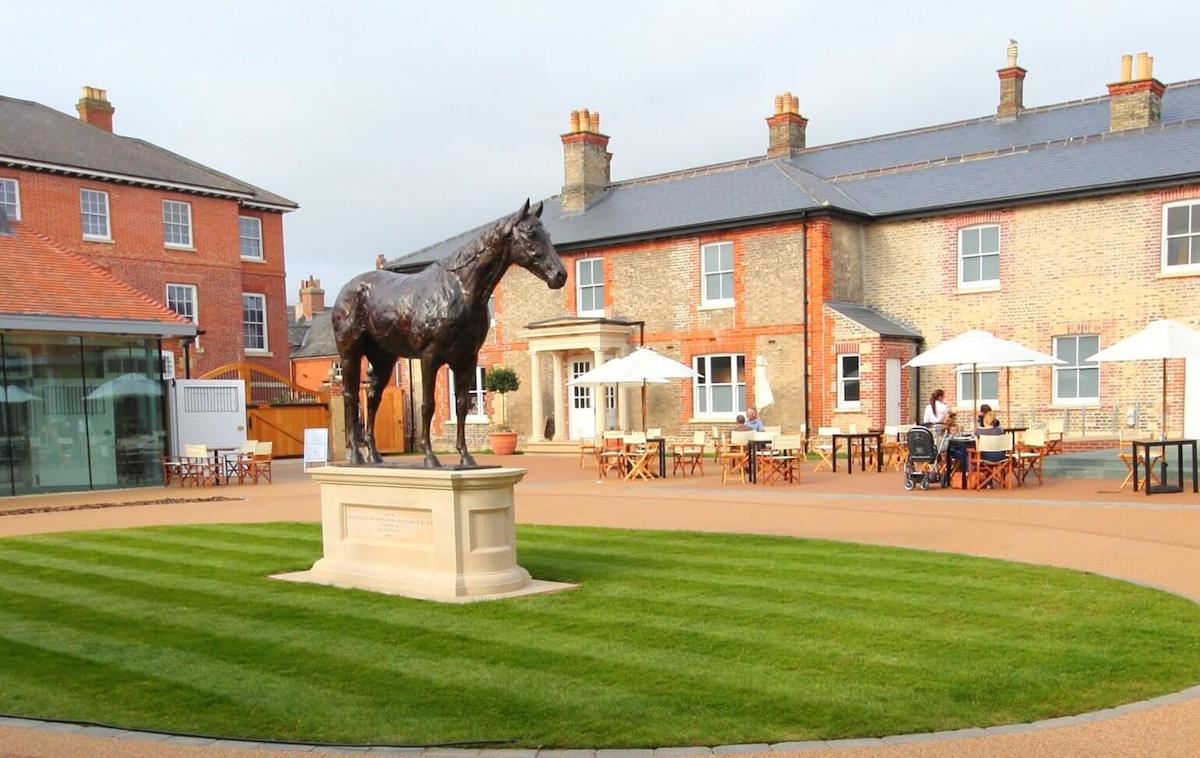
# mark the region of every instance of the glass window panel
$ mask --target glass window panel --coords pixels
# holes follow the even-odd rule
[[[964,372],[959,374],[959,381],[958,394],[960,401],[965,400],[973,399],[973,381],[974,377],[972,373]]]
[[[841,357],[842,365],[843,378],[849,379],[858,378],[859,366],[859,357],[847,355]]]
[[[1087,359],[1099,352],[1099,340],[1098,335],[1086,335],[1078,337],[1077,357],[1080,365],[1095,365]]]
[[[859,402],[860,384],[859,380],[849,380],[845,382],[844,391],[844,398],[847,403]]]
[[[262,259],[262,242],[261,223],[260,219],[249,217],[239,217],[239,233],[240,255],[247,258]]]
[[[998,399],[999,395],[998,388],[999,372],[981,372],[980,376],[981,398],[994,399]]]
[[[580,310],[585,312],[593,310],[593,291],[589,288],[583,288],[580,293]]]
[[[963,255],[971,255],[979,253],[979,229],[969,229],[961,231],[961,247]]]
[[[999,226],[989,226],[979,230],[980,235],[979,248],[982,253],[995,253],[999,252]]]
[[[1191,224],[1190,229],[1191,233],[1200,233],[1200,203],[1197,203],[1190,206],[1191,212]]]
[[[1189,206],[1177,206],[1167,209],[1167,235],[1187,234],[1189,230],[1189,215],[1190,211]]]
[[[716,413],[734,413],[734,394],[732,385],[715,385],[711,388],[712,404],[712,411]]]
[[[1076,369],[1060,369],[1057,374],[1057,387],[1058,397],[1062,399],[1073,399],[1077,397],[1077,392],[1078,382]]]
[[[706,388],[700,388],[696,393],[698,411],[701,413],[707,413],[707,392]]]
[[[980,279],[981,266],[979,257],[970,257],[962,259],[962,282],[967,283],[978,282]]]
[[[733,288],[732,273],[725,273],[720,275],[721,289],[723,299],[729,299],[733,297]]]
[[[693,369],[697,372],[698,376],[696,381],[702,384],[706,383],[707,368],[708,362],[706,358],[702,357],[698,357],[694,360]]]
[[[709,275],[705,277],[706,285],[706,290],[705,299],[711,301],[721,300],[721,280],[720,275]]]
[[[1167,265],[1187,265],[1189,262],[1189,237],[1177,237],[1167,239]]]
[[[1077,344],[1075,338],[1071,337],[1061,337],[1055,339],[1056,350],[1055,357],[1065,361],[1067,365],[1076,365],[1076,348]]]
[[[745,412],[747,406],[746,399],[746,389],[745,384],[737,384],[737,403],[736,412]]]
[[[243,294],[244,349],[266,349],[265,299],[262,295],[249,294]]]
[[[737,373],[735,378],[739,381],[745,381],[745,356],[739,354],[736,358],[736,367]]]
[[[981,267],[980,281],[995,281],[999,279],[999,255],[988,255],[980,257]]]
[[[733,251],[732,244],[725,244],[720,246],[720,255],[719,262],[722,271],[732,271],[733,267],[733,258],[732,260]]]
[[[1078,370],[1078,393],[1080,398],[1099,398],[1099,368],[1085,368]]]
[[[9,220],[20,220],[20,211],[18,199],[18,185],[15,179],[0,179],[0,204],[4,209]],[[2,488],[0,488],[0,494],[2,494]]]
[[[1191,237],[1191,255],[1190,262],[1194,264],[1200,263],[1200,235]]]
[[[703,249],[703,266],[704,272],[713,272],[719,269],[719,252],[716,246],[708,246]]]
[[[582,262],[578,269],[579,284],[582,286],[586,286],[592,283],[591,268],[588,262]]]
[[[728,384],[733,382],[732,372],[732,364],[730,356],[714,356],[710,358],[711,368],[711,382],[715,384]]]

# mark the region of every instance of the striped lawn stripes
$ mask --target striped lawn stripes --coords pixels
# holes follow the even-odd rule
[[[1176,596],[1080,573],[949,555],[774,537],[521,526],[520,562],[541,578],[583,583],[569,592],[496,603],[451,606],[265,579],[271,573],[306,568],[320,553],[319,527],[309,524],[195,525],[0,539],[0,711],[24,715],[95,720],[126,726],[276,739],[404,744],[497,739],[521,746],[588,747],[731,743],[869,736],[1025,721],[1097,709],[1180,689],[1200,679],[1200,608]]]

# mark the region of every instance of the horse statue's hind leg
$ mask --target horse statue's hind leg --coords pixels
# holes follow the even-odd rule
[[[367,399],[367,414],[363,440],[367,448],[367,453],[371,463],[382,463],[383,459],[377,447],[375,436],[375,426],[376,416],[385,390],[394,370],[395,358],[377,350],[372,350],[367,353],[369,363]]]
[[[359,436],[360,424],[360,396],[361,355],[356,350],[350,355],[343,357],[341,362],[343,382],[344,415],[347,444],[347,462],[360,466],[364,461],[360,449],[362,442]]]
[[[476,363],[473,359],[469,365],[463,364],[452,368],[454,373],[456,409],[451,409],[456,412],[456,448],[460,455],[460,464],[466,466],[477,466],[476,462],[467,447],[465,433],[465,425],[472,397],[471,386],[476,376]]]
[[[423,356],[421,360],[422,382],[422,434],[421,438],[424,454],[424,468],[441,468],[441,464],[433,452],[430,436],[430,430],[433,416],[437,376],[437,372],[442,364],[435,362],[433,358]]]

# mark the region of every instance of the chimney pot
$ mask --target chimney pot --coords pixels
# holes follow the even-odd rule
[[[1161,121],[1161,102],[1166,86],[1153,77],[1153,58],[1145,52],[1139,52],[1136,57],[1137,61],[1136,78],[1131,78],[1132,56],[1122,56],[1122,80],[1108,85],[1110,113],[1110,131],[1114,132],[1151,127]]]
[[[1122,56],[1121,61],[1121,73],[1120,82],[1127,82],[1132,80],[1133,60],[1133,56],[1128,54]]]
[[[1015,39],[1010,39],[1007,49],[1007,68],[1013,68],[1017,66],[1018,52],[1018,43]]]
[[[574,110],[570,112],[569,127],[569,133],[576,133],[580,131],[580,114],[578,110]]]
[[[798,96],[792,95],[790,98],[790,104],[789,112],[798,115],[800,114],[799,103]]]
[[[590,113],[591,119],[592,132],[598,134],[600,133],[600,113],[597,111]]]
[[[1142,80],[1150,78],[1149,66],[1148,61],[1148,57],[1146,52],[1139,52],[1137,55],[1137,76],[1138,80]]]
[[[376,270],[381,270],[385,267],[387,260],[383,253],[378,253],[376,259]]]
[[[610,183],[610,166],[611,154],[607,152],[608,137],[600,133],[600,114],[584,108],[573,112],[571,117],[572,131],[561,136],[564,153],[564,183],[560,202],[562,210],[567,213],[581,213],[605,192]]]
[[[582,132],[592,132],[590,112],[586,108],[580,110],[580,128]]]
[[[776,96],[774,100],[775,108],[775,114],[778,115],[784,113],[784,96],[781,94]]]
[[[775,113],[766,119],[768,124],[768,158],[786,157],[804,149],[805,145],[807,120],[800,116],[798,98],[788,90],[775,97]]]

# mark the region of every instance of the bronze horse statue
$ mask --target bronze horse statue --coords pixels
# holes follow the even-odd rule
[[[383,462],[374,438],[375,417],[398,357],[419,358],[423,377],[422,438],[425,467],[441,467],[430,443],[437,373],[443,365],[449,365],[454,374],[457,422],[456,446],[462,466],[476,465],[466,446],[465,428],[478,354],[489,328],[488,301],[503,275],[513,263],[527,269],[553,289],[563,288],[568,274],[540,221],[542,203],[531,209],[528,199],[520,210],[484,230],[477,239],[414,275],[381,270],[364,273],[348,282],[338,295],[331,316],[343,374],[348,461],[357,465],[364,462],[360,447],[365,443],[371,463]],[[366,423],[360,434],[359,387],[363,356],[369,362]]]

